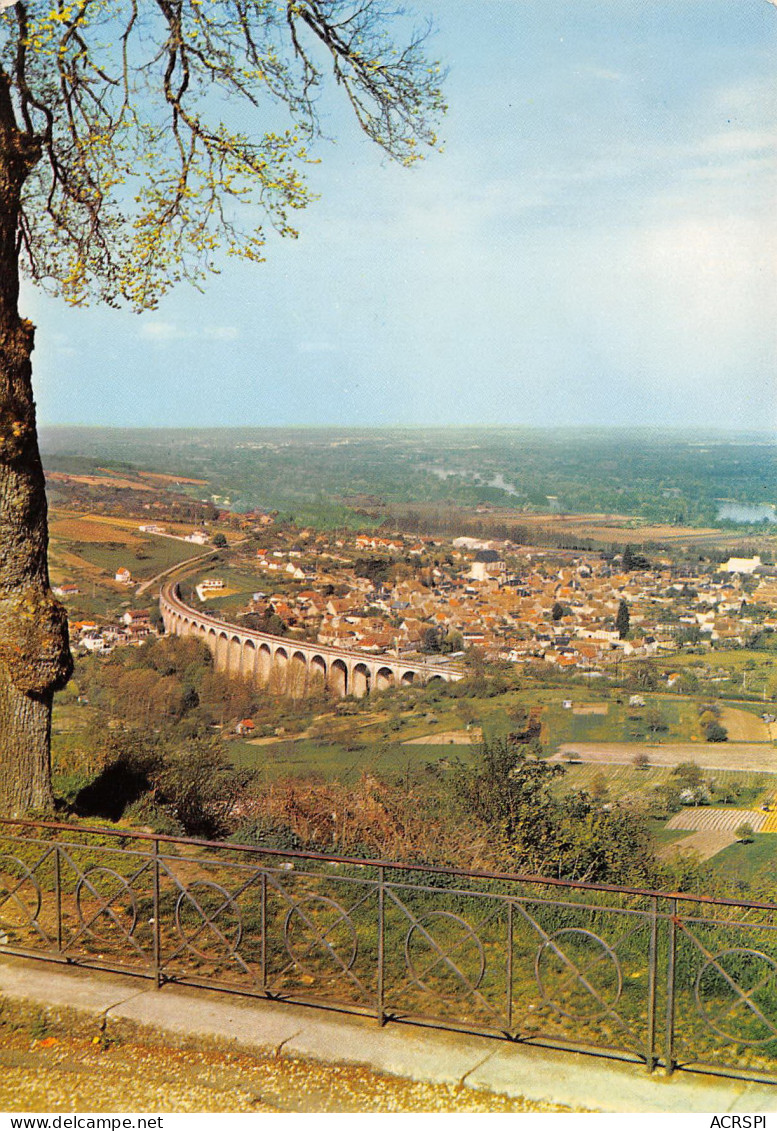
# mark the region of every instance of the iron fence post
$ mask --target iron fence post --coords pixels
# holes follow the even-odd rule
[[[657,898],[653,897],[651,903],[649,949],[648,1015],[647,1058],[647,1066],[648,1072],[653,1072],[656,1062],[655,1038],[656,1022],[657,954],[658,914],[658,903]]]
[[[674,1067],[674,1026],[675,1014],[676,940],[677,910],[677,898],[670,899],[668,925],[669,931],[667,965],[667,998],[665,1044],[665,1070],[667,1074],[672,1074]]]
[[[379,867],[378,896],[378,928],[377,951],[377,1001],[376,1010],[378,1023],[381,1027],[385,1024],[384,997],[384,956],[385,912],[385,868]]]
[[[63,943],[62,904],[61,881],[61,866],[59,845],[55,845],[55,852],[54,862],[55,874],[54,878],[55,886],[55,894],[57,925],[57,950],[58,954],[62,954]]]
[[[160,988],[162,983],[161,960],[161,931],[160,914],[161,908],[160,885],[159,842],[156,838],[153,842],[153,950],[154,976],[156,987]]]
[[[513,1019],[513,904],[511,899],[508,903],[507,934],[506,973],[506,1010],[507,1024],[510,1035],[512,1035]]]
[[[267,872],[263,869],[261,875],[261,916],[260,920],[261,930],[261,953],[260,957],[261,967],[261,985],[262,991],[266,993],[267,987]]]

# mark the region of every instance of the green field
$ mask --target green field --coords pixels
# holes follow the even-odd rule
[[[87,705],[74,702],[65,702],[55,701],[52,722],[52,735],[73,733],[83,730],[95,719],[95,711]]]
[[[43,429],[42,446],[47,467],[69,469],[74,458],[82,469],[88,460],[97,468],[122,464],[207,480],[206,493],[229,497],[237,510],[258,506],[294,515],[298,524],[342,525],[353,518],[365,526],[384,517],[386,504],[435,507],[443,518],[453,516],[461,534],[462,510],[487,504],[499,507],[519,527],[525,510],[545,513],[552,493],[562,514],[618,515],[624,542],[650,539],[695,542],[698,528],[716,524],[720,498],[757,503],[763,500],[763,485],[775,479],[775,446],[759,437],[712,445],[705,455],[704,474],[700,474],[698,446],[688,437],[637,429],[428,428],[392,429],[324,428],[118,431],[70,428]],[[744,531],[765,555],[774,552],[774,531],[751,526]],[[703,541],[732,539],[731,524],[723,533],[702,535]],[[381,500],[382,506],[363,506],[365,495]],[[494,475],[502,475],[510,490],[495,486]],[[678,486],[679,495],[663,490],[668,481]],[[680,509],[687,527],[674,526]],[[454,474],[436,475],[443,466]],[[441,521],[428,520],[428,527],[439,526]]]
[[[197,583],[207,577],[223,579],[226,590],[235,590],[225,595],[217,593],[205,604],[208,611],[216,609],[230,615],[245,610],[246,604],[253,593],[258,591],[269,592],[274,591],[264,581],[258,571],[254,572],[249,569],[232,567],[218,560],[195,576],[187,579],[187,584],[192,594]],[[197,599],[195,594],[193,603],[197,606]]]
[[[333,721],[331,740],[286,737],[261,745],[231,739],[226,748],[235,764],[257,769],[270,780],[285,776],[351,780],[364,772],[380,774],[397,774],[421,771],[428,765],[440,765],[442,769],[458,760],[466,762],[477,757],[478,746],[463,744],[403,744],[404,731],[400,739],[376,737],[379,726],[351,728],[347,742],[342,739],[341,722]],[[593,763],[564,764],[565,774],[555,787],[562,791],[593,791],[604,783],[608,799],[615,801],[626,796],[642,793],[651,794],[656,788],[673,780],[672,768],[649,766],[643,769],[634,766]],[[777,776],[766,773],[729,770],[707,775],[715,785],[713,797],[724,795],[733,783],[738,791],[734,804],[740,807],[760,804],[777,786]]]
[[[523,689],[492,697],[455,698],[428,687],[419,701],[416,693],[395,692],[353,707],[354,715],[330,714],[316,723],[322,738],[297,740],[289,751],[290,738],[262,746],[230,742],[232,756],[242,764],[262,765],[272,777],[283,771],[297,776],[318,775],[328,778],[351,772],[353,767],[402,770],[410,759],[413,764],[471,757],[475,747],[461,743],[402,745],[409,740],[452,731],[464,732],[468,724],[481,727],[486,739],[503,736],[523,726],[523,710],[542,706],[542,741],[545,754],[553,753],[562,743],[591,742],[633,742],[660,743],[698,738],[698,713],[696,701],[671,695],[647,695],[645,708],[628,708],[628,695],[595,698],[590,694],[574,702],[606,705],[607,714],[576,714],[560,705],[571,693],[562,689]],[[588,763],[570,765],[565,780],[574,788],[589,789],[602,773],[613,798],[659,786],[671,778],[671,768],[622,766]],[[722,782],[734,780],[758,796],[773,779],[767,774],[719,771],[714,776]],[[651,732],[647,726],[652,710],[659,713],[667,729]]]
[[[466,746],[415,745],[405,746],[398,743],[383,743],[348,749],[342,744],[317,742],[311,739],[280,740],[276,743],[259,746],[244,742],[230,742],[227,749],[235,764],[258,770],[264,780],[276,780],[286,777],[337,779],[343,782],[356,781],[364,772],[384,776],[411,774],[415,776],[428,766],[442,763],[442,769],[457,757],[466,760],[472,757],[474,748]]]
[[[753,711],[760,713],[764,702],[775,702],[772,690],[774,678],[777,674],[777,654],[743,648],[706,651],[701,655],[688,651],[667,657],[667,663],[678,670],[690,670],[699,676],[701,687],[699,693],[738,699],[750,697]],[[747,708],[747,702],[740,702],[742,708]]]
[[[54,546],[54,556],[58,547],[73,554],[104,571],[112,577],[119,568],[124,567],[130,570],[134,579],[147,580],[170,567],[201,555],[207,548],[170,538],[149,536],[137,546],[131,547],[118,541],[97,543],[57,540]]]
[[[413,719],[407,731],[407,737],[460,727],[463,716],[475,718],[487,735],[503,735],[516,728],[516,711],[542,706],[543,744],[550,753],[561,745],[588,742],[634,742],[659,743],[700,739],[696,700],[675,695],[644,694],[645,707],[633,708],[628,706],[629,693],[607,694],[556,688],[531,689],[504,693],[496,698],[471,698],[456,701],[443,696],[430,706],[439,720],[435,726],[424,728]],[[572,699],[573,707],[592,706],[607,709],[605,714],[582,714],[561,706],[564,699]],[[650,728],[659,723],[660,729]]]
[[[713,875],[721,880],[730,890],[735,890],[738,882],[748,881],[757,873],[762,873],[773,882],[774,878],[774,866],[777,859],[777,833],[756,834],[751,844],[740,843],[732,844],[710,859],[709,867]]]
[[[692,835],[692,830],[685,830],[669,829],[662,823],[658,821],[651,821],[651,831],[656,848],[660,849],[672,844],[674,844]]]
[[[645,694],[645,707],[629,707],[627,694],[600,704],[608,708],[606,714],[580,714],[571,709],[564,709],[558,702],[548,706],[543,710],[543,724],[547,727],[550,745],[555,749],[563,743],[588,742],[644,742],[687,741],[699,736],[698,713],[694,703],[682,698]],[[596,702],[586,696],[581,705]],[[579,705],[573,698],[573,705]]]
[[[117,528],[117,541],[86,542],[53,537],[50,554],[52,571],[57,582],[65,581],[77,583],[81,592],[65,599],[70,620],[112,619],[137,601],[135,588],[119,588],[113,581],[116,570],[122,567],[129,569],[135,581],[148,580],[171,567],[188,561],[202,554],[203,547],[168,538],[149,536],[128,545],[121,541],[122,530]],[[139,599],[141,604],[152,604],[150,592]]]
[[[613,765],[590,763],[566,764],[566,772],[559,786],[561,790],[584,790],[590,792],[598,781],[604,780],[610,800],[616,800],[627,795],[651,790],[670,780],[672,770],[668,767],[649,767],[642,769],[632,766]]]
[[[717,668],[741,673],[744,669],[773,668],[777,665],[777,654],[749,649],[721,648],[722,649],[705,650],[702,655],[687,650],[667,656],[667,663],[674,667],[691,668],[698,667]]]

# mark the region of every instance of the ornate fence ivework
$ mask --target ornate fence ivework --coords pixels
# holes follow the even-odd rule
[[[0,952],[184,984],[374,1015],[379,1022],[406,1021],[488,1034],[515,1041],[596,1052],[654,1067],[698,1069],[777,1081],[777,905],[686,896],[597,885],[372,861],[45,823],[0,821]]]

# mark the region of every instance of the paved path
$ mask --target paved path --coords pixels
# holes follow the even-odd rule
[[[641,1066],[522,1045],[512,1045],[484,1037],[446,1033],[415,1026],[395,1024],[380,1028],[370,1019],[171,986],[156,990],[142,980],[0,957],[0,1004],[9,1007],[30,1006],[76,1018],[82,1027],[91,1025],[106,1040],[140,1031],[172,1044],[197,1040],[228,1049],[333,1064],[358,1065],[403,1079],[476,1090],[486,1094],[603,1112],[777,1112],[777,1086],[678,1073],[668,1079],[659,1073],[649,1076]]]

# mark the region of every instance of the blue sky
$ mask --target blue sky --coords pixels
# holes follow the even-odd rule
[[[144,316],[95,308],[75,311],[26,287],[22,306],[38,325],[35,370],[40,422],[138,426],[451,424],[715,426],[773,430],[777,424],[777,83],[777,7],[767,0],[416,0],[415,11],[436,20],[434,51],[449,67],[444,150],[411,171],[391,166],[360,136],[337,99],[326,99],[327,131],[338,141],[319,145],[309,179],[321,198],[299,217],[300,240],[271,239],[263,266],[228,262],[200,293],[182,286]]]

